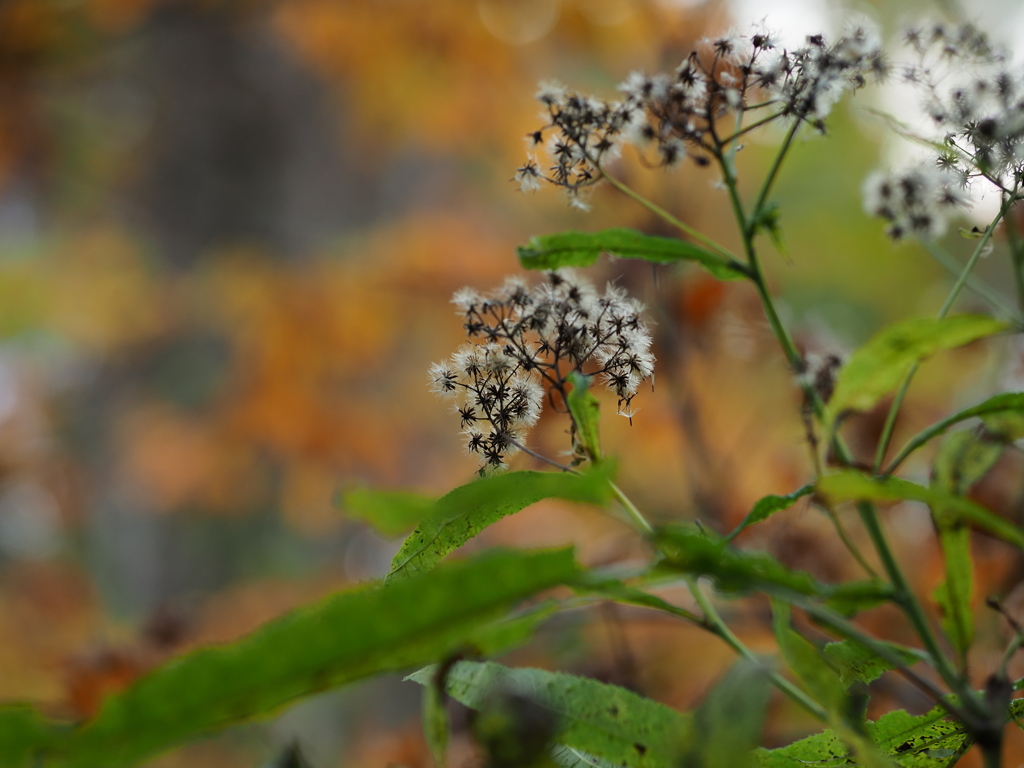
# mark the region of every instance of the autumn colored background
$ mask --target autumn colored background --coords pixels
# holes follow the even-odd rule
[[[525,196],[509,181],[525,155],[524,136],[537,127],[536,82],[551,77],[608,97],[631,70],[670,68],[704,35],[772,14],[772,5],[626,0],[192,0],[6,0],[0,14],[0,699],[39,702],[53,715],[88,718],[107,694],[181,649],[237,637],[295,604],[384,573],[397,545],[343,514],[338,493],[359,486],[409,488],[439,494],[468,479],[476,466],[459,443],[456,423],[427,390],[425,369],[459,344],[461,330],[447,299],[463,284],[487,289],[518,269],[514,248],[534,233],[624,225],[665,233],[645,212],[608,188],[597,191],[590,214],[569,209],[554,190]],[[632,427],[605,400],[605,442],[620,459],[622,484],[654,519],[694,518],[732,526],[761,495],[798,488],[808,473],[798,397],[749,286],[723,287],[703,274],[618,262],[594,270],[594,280],[614,279],[647,301],[656,326],[657,386],[641,392]],[[849,349],[894,316],[935,313],[948,284],[922,249],[891,246],[859,207],[860,177],[881,159],[882,124],[864,109],[886,105],[877,94],[837,110],[828,137],[802,141],[778,188],[787,248],[770,259],[769,272],[804,348],[820,352]],[[299,705],[274,722],[241,728],[156,760],[160,767],[258,766],[296,738],[313,766],[429,765],[419,734],[419,689],[394,678],[367,683]],[[559,618],[513,661],[567,669],[624,684],[676,707],[692,706],[732,658],[723,644],[640,612],[599,610]],[[641,546],[624,527],[592,510],[547,504],[503,521],[470,546],[575,543],[587,563],[621,561]],[[627,158],[618,173],[690,222],[731,244],[726,200],[711,174],[690,165],[666,176]],[[907,432],[983,387],[977,376],[1014,375],[1013,365],[970,349],[928,365],[908,406]],[[850,573],[823,517],[800,506],[747,543],[770,548],[791,564],[836,580]],[[553,456],[567,448],[566,424],[552,416],[532,436],[536,448]],[[839,25],[833,4],[808,2],[802,15],[777,2],[783,20]],[[1009,584],[1020,565],[991,558],[980,586]],[[756,140],[740,156],[753,185],[771,156]],[[891,32],[910,3],[863,5]],[[808,723],[787,710],[772,731],[779,742],[799,736]],[[916,548],[928,525],[908,515],[896,538]],[[917,548],[921,585],[939,579],[938,562]],[[752,619],[737,629],[766,647],[771,643]],[[1016,504],[1015,489],[996,485],[992,504]],[[868,416],[855,426],[867,441],[879,425]],[[898,706],[922,706],[900,688],[891,694]],[[1001,265],[985,264],[998,284]]]

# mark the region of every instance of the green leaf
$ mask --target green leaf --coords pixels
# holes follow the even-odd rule
[[[892,599],[894,594],[890,585],[880,580],[872,579],[849,581],[833,585],[827,585],[825,596],[826,605],[835,611],[845,616],[851,616],[860,611],[875,607]]]
[[[846,688],[841,682],[839,674],[826,660],[820,651],[805,638],[793,629],[790,622],[790,606],[782,601],[772,601],[773,618],[772,627],[781,652],[789,667],[803,683],[813,698],[831,714],[840,715],[846,711],[848,700]]]
[[[342,495],[341,505],[349,516],[365,520],[383,535],[387,537],[396,537],[407,533],[428,516],[435,506],[436,499],[410,492],[400,491],[382,491],[367,489],[355,489]]]
[[[613,228],[594,233],[568,231],[550,235],[533,237],[526,245],[517,247],[517,254],[523,268],[546,270],[564,267],[585,267],[593,265],[604,252],[622,258],[641,259],[656,263],[670,263],[689,261],[698,263],[714,276],[724,280],[739,279],[747,276],[744,266],[713,253],[698,245],[678,239],[646,235],[630,228]]]
[[[432,756],[436,768],[445,768],[449,736],[449,719],[442,689],[439,685],[431,684],[425,686],[422,699],[423,703],[423,727],[425,739]]]
[[[780,222],[781,216],[779,207],[776,202],[768,202],[760,209],[756,211],[751,222],[753,235],[765,230],[769,236],[775,248],[785,261],[792,262],[784,241]]]
[[[493,656],[520,646],[529,641],[543,623],[560,610],[562,604],[554,598],[537,603],[531,604],[529,608],[517,614],[506,616],[475,631],[471,640],[472,647],[481,655]]]
[[[776,512],[789,508],[797,500],[813,492],[814,488],[813,484],[808,484],[787,495],[769,495],[759,500],[736,528],[726,537],[726,541],[731,541],[744,529],[768,518]]]
[[[599,402],[589,390],[590,377],[576,371],[569,373],[568,381],[573,386],[567,397],[567,406],[573,418],[575,429],[574,439],[591,463],[598,464],[602,458],[599,430]]]
[[[974,624],[971,606],[973,590],[973,565],[970,553],[970,530],[963,526],[940,530],[940,541],[944,558],[946,579],[936,587],[933,595],[939,607],[942,627],[958,654],[962,666],[966,664],[967,653],[974,639]]]
[[[804,572],[790,570],[767,553],[740,550],[729,546],[724,539],[704,529],[678,526],[659,530],[656,535],[656,542],[665,559],[661,566],[693,575],[713,577],[717,589],[724,592],[746,592],[757,589],[774,590],[780,589],[803,595],[819,595],[823,590],[811,575]]]
[[[880,657],[859,643],[849,640],[827,643],[823,649],[825,654],[837,668],[842,686],[847,687],[856,682],[869,683],[878,678],[885,672],[895,668],[894,664]],[[927,657],[923,652],[894,643],[878,641],[904,662],[907,667]]]
[[[941,443],[933,465],[932,487],[943,492],[959,496],[964,494],[992,468],[1003,452],[1004,446],[1000,443],[989,438],[984,434],[978,435],[969,431],[959,431],[950,435]]]
[[[701,735],[690,755],[683,761],[683,765],[698,765],[704,768],[740,768],[751,765],[753,750],[759,745],[766,715],[771,683],[770,673],[763,665],[742,658],[732,668],[724,679],[715,686],[709,696],[694,713],[696,732]]]
[[[797,595],[824,598],[836,610],[848,614],[865,607],[871,607],[891,597],[891,589],[879,581],[851,582],[834,585],[821,583],[805,572],[789,569],[766,552],[741,550],[730,546],[726,540],[703,529],[675,527],[658,530],[655,538],[664,558],[659,567],[699,576],[710,576],[719,591],[741,593],[759,590],[784,599],[790,599]]]
[[[974,619],[971,607],[973,592],[973,563],[970,550],[970,531],[953,511],[941,505],[933,505],[932,514],[937,527],[944,558],[945,578],[933,594],[940,608],[943,628],[959,655],[961,666],[966,665],[967,653],[974,638]],[[932,488],[959,497],[990,470],[1003,451],[1003,445],[968,431],[960,431],[950,435],[941,443],[933,468]]]
[[[848,411],[869,410],[884,396],[899,386],[915,364],[932,355],[1005,330],[1010,326],[986,316],[962,315],[942,319],[928,318],[905,321],[887,327],[852,354],[838,374],[833,394],[827,406],[827,420],[831,423]]]
[[[132,764],[189,738],[274,711],[296,699],[373,674],[424,664],[473,645],[476,633],[518,601],[573,579],[577,571],[570,549],[554,551],[528,552],[493,551],[471,560],[447,564],[424,576],[386,587],[376,585],[337,594],[272,621],[236,643],[190,652],[151,672],[124,691],[107,699],[95,719],[66,736],[52,737],[46,768],[112,768]]]
[[[617,765],[633,768],[668,768],[676,765],[681,751],[695,744],[693,718],[619,687],[572,675],[533,669],[511,669],[495,663],[460,662],[453,667],[447,678],[447,692],[456,700],[473,709],[484,707],[492,690],[514,690],[541,702],[560,723],[556,739],[560,745]],[[429,684],[434,668],[428,667],[406,678],[424,685]]]
[[[470,722],[473,737],[486,756],[483,762],[488,768],[554,768],[550,753],[560,720],[554,717],[544,701],[528,692],[521,691],[516,687],[499,684],[492,687]]]
[[[700,616],[686,609],[677,606],[657,596],[617,579],[597,574],[593,571],[584,571],[571,586],[577,593],[601,595],[613,601],[625,604],[648,608],[679,617],[703,626],[704,622]]]
[[[762,748],[755,751],[753,756],[755,765],[759,768],[844,768],[855,765],[849,748],[833,730],[826,730],[780,748],[770,750]]]
[[[937,707],[924,715],[912,716],[901,710],[894,711],[865,726],[867,734],[882,755],[895,759],[902,768],[945,768],[952,765],[972,744],[962,725],[946,718],[947,713],[943,708]],[[855,755],[833,730],[827,730],[781,748],[772,750],[760,749],[755,754],[756,765],[760,768],[843,768],[857,764]]]
[[[826,659],[821,651],[793,629],[790,623],[790,606],[773,599],[773,629],[781,651],[789,666],[800,679],[815,700],[823,706],[829,714],[829,722],[844,743],[849,745],[858,765],[868,768],[891,768],[892,764],[865,733],[863,720],[853,698],[848,694],[839,674]]]
[[[455,489],[437,501],[429,516],[409,535],[392,561],[387,583],[397,582],[431,569],[449,553],[468,541],[489,525],[545,498],[557,498],[600,505],[608,501],[611,491],[606,472],[596,469],[583,474],[535,472],[531,471],[503,473],[479,479]]]
[[[897,477],[871,477],[854,470],[843,470],[820,478],[817,484],[818,493],[835,503],[860,500],[875,501],[918,501],[931,506],[933,510],[942,509],[950,521],[958,521],[969,524],[1018,547],[1024,548],[1024,531],[987,509],[967,499],[955,496],[934,488],[928,488]]]
[[[947,718],[949,714],[940,705],[922,716],[913,716],[902,710],[892,711],[868,726],[868,734],[884,753],[897,759],[902,768],[934,768],[938,766],[950,766],[969,748],[971,741],[963,725]]]
[[[1019,420],[1024,417],[1024,393],[1016,392],[996,395],[980,403],[958,412],[925,429],[910,439],[894,460],[893,465],[900,463],[910,454],[935,437],[945,432],[949,427],[972,418],[980,417],[984,420],[989,431],[995,433],[998,439],[1005,442],[1012,441],[1024,436]]]
[[[3,758],[3,764],[11,768],[27,768],[31,766],[41,765],[41,757],[60,736],[59,728],[46,720],[34,709],[26,705],[14,704],[0,707],[0,754]]]

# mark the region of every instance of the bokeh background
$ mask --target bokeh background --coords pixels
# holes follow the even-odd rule
[[[345,514],[337,498],[350,487],[408,488],[439,494],[471,478],[476,463],[462,451],[455,421],[427,391],[425,369],[459,344],[461,328],[447,300],[463,284],[486,290],[518,270],[514,248],[534,233],[622,225],[663,233],[662,225],[609,188],[596,192],[591,213],[571,210],[554,190],[524,196],[510,180],[537,125],[536,82],[550,77],[608,97],[631,70],[673,68],[701,37],[764,18],[793,42],[810,31],[839,31],[845,10],[835,3],[608,0],[4,0],[0,5],[0,700],[29,700],[62,717],[89,717],[106,695],[181,649],[234,638],[301,602],[385,573],[396,545]],[[749,287],[718,284],[699,272],[616,262],[593,270],[594,281],[614,279],[647,301],[656,326],[657,386],[638,395],[639,413],[630,426],[606,400],[605,439],[631,496],[656,520],[699,518],[720,529],[735,524],[757,497],[801,486],[809,472],[797,396]],[[827,136],[802,140],[778,187],[786,249],[766,254],[771,279],[803,347],[816,353],[848,350],[890,318],[935,313],[949,285],[943,272],[915,245],[891,246],[860,210],[859,187],[865,171],[894,153],[868,109],[888,106],[884,92],[839,107]],[[246,726],[159,758],[154,766],[257,766],[296,739],[313,766],[430,765],[418,729],[419,690],[395,676],[301,703],[270,723]],[[558,619],[512,660],[591,674],[684,708],[697,702],[731,659],[721,644],[641,612],[597,608]],[[487,531],[472,547],[575,543],[586,562],[614,562],[642,551],[624,526],[581,508],[541,504]],[[906,431],[1018,374],[1009,356],[973,349],[929,365],[909,404]],[[631,184],[716,238],[734,245],[725,198],[712,174],[690,165],[670,174],[651,173],[629,158],[617,170]],[[748,540],[826,578],[852,575],[819,513],[802,506]],[[898,518],[897,540],[917,557],[915,575],[924,587],[938,579],[939,564],[927,546],[928,522],[918,511]],[[936,2],[856,4],[892,34],[901,18],[943,10]],[[968,8],[1011,40],[1021,20],[1014,3],[986,0]],[[1020,568],[1001,550],[984,551],[986,584],[1008,590]],[[567,448],[566,424],[546,417],[532,439],[537,449],[554,456]],[[751,186],[770,161],[771,132],[740,155]],[[800,736],[810,724],[782,705],[768,737],[778,743]],[[754,607],[736,613],[741,633],[769,648]],[[1012,465],[991,503],[1018,504]],[[897,685],[879,701],[920,710],[922,703]],[[880,426],[871,414],[853,426],[867,442]],[[1002,646],[993,641],[978,651],[997,659]],[[1003,266],[982,265],[998,285]]]

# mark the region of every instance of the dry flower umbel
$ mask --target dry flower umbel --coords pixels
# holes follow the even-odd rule
[[[944,235],[948,217],[972,203],[970,192],[977,184],[998,190],[1007,203],[1019,197],[1024,171],[1024,68],[1013,64],[1006,52],[993,45],[986,35],[971,25],[952,26],[935,21],[906,30],[905,39],[916,61],[903,69],[903,79],[920,91],[922,108],[934,123],[935,135],[910,137],[939,148],[929,159],[906,170],[874,173],[864,184],[865,210],[890,222],[887,231],[895,240],[908,235],[927,240]]]
[[[542,83],[536,97],[544,106],[547,123],[527,138],[533,147],[546,146],[551,163],[546,169],[531,155],[514,176],[525,192],[537,189],[543,180],[565,189],[572,204],[585,207],[579,193],[601,179],[603,163],[619,154],[621,143],[633,143],[648,155],[648,162],[661,166],[674,166],[688,156],[702,166],[748,129],[777,120],[806,122],[823,131],[825,118],[842,95],[887,72],[878,37],[867,25],[853,25],[847,34],[830,44],[822,34],[807,37],[805,45],[793,50],[780,49],[770,32],[758,30],[747,36],[731,34],[704,41],[703,48],[688,55],[673,73],[646,74],[635,72],[619,87],[625,98],[609,102],[576,93],[557,83]],[[742,115],[755,110],[764,115],[742,127]]]
[[[564,408],[569,374],[575,371],[595,376],[617,395],[619,412],[631,418],[633,399],[641,383],[653,376],[654,356],[650,353],[651,335],[641,315],[643,303],[628,297],[622,288],[609,284],[603,294],[567,269],[546,273],[546,280],[532,288],[518,278],[509,278],[501,288],[487,296],[466,287],[452,297],[470,341],[458,348],[446,363],[434,363],[429,369],[432,391],[453,401],[469,451],[481,456],[482,470],[503,467],[507,458],[523,448],[524,437],[540,416],[546,394],[555,406]]]

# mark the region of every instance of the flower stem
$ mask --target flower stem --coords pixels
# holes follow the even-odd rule
[[[652,201],[639,194],[630,187],[608,173],[601,168],[602,178],[609,182],[616,189],[669,224],[679,229],[691,237],[700,242],[725,259],[730,266],[742,272],[746,272],[746,266],[726,248],[679,219]]]
[[[782,163],[791,145],[797,131],[801,123],[798,119],[792,124],[785,137],[779,151],[776,156],[758,195],[752,210],[755,216],[759,216],[768,196],[781,168]]]
[[[954,304],[989,241],[996,226],[1009,209],[1010,201],[1007,200],[988,227],[961,271],[938,313],[939,320],[945,318]],[[880,471],[890,444],[898,416],[908,389],[919,367],[915,363],[907,374],[896,395],[888,412],[876,450],[874,465],[874,472]]]
[[[942,651],[921,605],[901,570],[889,545],[874,506],[862,501],[857,507],[862,522],[882,563],[887,576],[894,589],[894,601],[901,607],[933,660],[937,670],[944,680],[969,709],[979,714],[984,710],[984,705]],[[757,288],[764,310],[774,333],[792,367],[796,368],[802,361],[791,336],[781,322],[757,256],[754,240],[755,233],[750,221],[744,216],[735,177],[727,163],[722,162],[723,173],[732,198],[751,273],[751,278]],[[753,210],[756,217],[764,203],[795,135],[796,126],[792,126],[771,167],[768,177],[762,187]],[[839,463],[849,466],[852,460],[848,449],[838,435],[832,435],[832,446]],[[819,419],[824,411],[824,406],[817,392],[808,384],[803,389]],[[965,275],[954,288],[958,292],[966,279]],[[976,255],[968,265],[972,269]],[[975,253],[980,254],[983,241]],[[719,151],[719,161],[725,160]]]
[[[752,661],[759,662],[758,656],[732,632],[701,588],[698,580],[691,576],[687,581],[690,591],[715,633],[740,655]],[[802,690],[773,670],[768,673],[773,683],[779,690],[822,722],[828,722],[828,712]]]
[[[645,535],[651,535],[654,530],[645,517],[622,490],[609,478],[608,483],[612,490],[614,496],[629,516],[631,522],[635,528]]]

